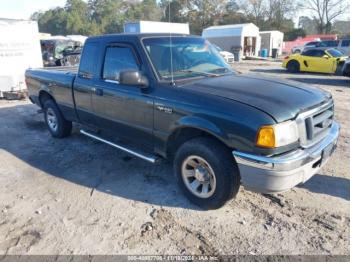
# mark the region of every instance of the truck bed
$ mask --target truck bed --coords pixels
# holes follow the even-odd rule
[[[59,67],[49,67],[41,68],[42,70],[53,71],[57,71],[71,73],[77,74],[78,70],[78,67],[76,66],[72,67],[66,66],[61,66]]]
[[[78,68],[76,67],[49,67],[51,68],[29,69],[26,72],[26,82],[29,87],[29,95],[32,99],[34,103],[39,104],[37,105],[42,106],[40,99],[40,95],[41,91],[45,91],[55,98],[55,100],[62,111],[70,115],[74,114],[73,84],[76,76]]]

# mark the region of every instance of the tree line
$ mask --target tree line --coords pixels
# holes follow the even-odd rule
[[[148,20],[155,21],[167,21],[185,23],[189,23],[192,34],[200,35],[204,28],[215,25],[246,23],[254,23],[262,30],[278,30],[284,32],[287,40],[291,40],[306,34],[303,22],[300,28],[295,29],[293,19],[301,9],[308,9],[312,15],[311,20],[317,33],[330,33],[335,20],[349,8],[342,3],[345,1],[333,0],[304,0],[302,4],[294,0],[171,0],[127,0],[90,0],[86,2],[82,0],[67,0],[66,5],[43,12],[35,12],[30,18],[38,21],[40,32],[50,33],[54,35],[69,35],[74,34],[93,35],[123,32],[123,26],[126,21]],[[320,2],[326,2],[323,6]]]

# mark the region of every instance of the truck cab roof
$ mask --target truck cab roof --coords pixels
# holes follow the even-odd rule
[[[169,36],[176,37],[196,37],[201,38],[200,36],[190,35],[185,34],[167,33],[121,33],[119,34],[110,34],[106,35],[94,36],[88,38],[87,41],[92,41],[97,40],[101,41],[102,40],[109,40],[113,39],[120,40],[133,40],[140,39],[148,37],[171,37]]]

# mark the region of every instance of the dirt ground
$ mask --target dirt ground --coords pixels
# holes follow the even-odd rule
[[[239,71],[285,78],[317,86],[331,92],[335,100],[336,118],[342,126],[337,150],[324,169],[305,184],[285,193],[272,196],[266,196],[241,189],[237,197],[221,209],[213,211],[203,211],[192,205],[186,200],[176,185],[171,166],[167,164],[152,165],[131,157],[108,146],[79,135],[77,127],[71,137],[62,140],[52,139],[45,127],[42,115],[37,113],[38,108],[27,101],[16,102],[0,101],[0,254],[197,254],[350,254],[350,78],[311,74],[287,74],[278,63],[246,62],[233,65]]]

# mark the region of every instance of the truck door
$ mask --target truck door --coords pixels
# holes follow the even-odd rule
[[[93,119],[92,104],[92,92],[94,91],[93,86],[93,82],[96,77],[96,63],[98,52],[98,42],[87,42],[84,47],[80,64],[79,70],[77,76],[73,85],[75,106],[80,121],[85,124],[91,124]]]
[[[106,48],[100,77],[95,86],[95,91],[92,95],[92,103],[95,116],[95,124],[103,129],[110,130],[120,138],[125,138],[131,142],[148,148],[153,149],[153,98],[147,92],[143,91],[137,86],[129,86],[123,85],[118,82],[120,72],[126,70],[140,70],[140,63],[133,48],[125,44],[115,44],[111,45],[107,45]]]

